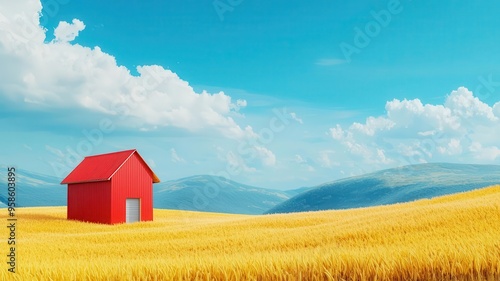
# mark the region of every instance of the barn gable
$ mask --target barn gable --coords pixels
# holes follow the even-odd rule
[[[134,148],[133,150],[129,150],[105,154],[91,156],[85,157],[83,161],[60,183],[63,184],[78,183],[89,182],[93,182],[110,180],[111,178],[118,170],[133,154],[137,155],[139,159],[150,171],[154,183],[158,183],[160,180],[149,167],[139,154],[137,152]]]

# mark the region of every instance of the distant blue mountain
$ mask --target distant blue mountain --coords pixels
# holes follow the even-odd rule
[[[59,184],[61,180],[57,178],[20,169],[16,169],[16,205],[20,207],[37,206],[59,206],[66,205],[67,195],[67,188]],[[0,188],[0,207],[5,207],[7,203],[7,188]],[[3,183],[7,183],[7,167],[0,165],[1,172],[0,173],[0,181]]]
[[[242,184],[220,177],[202,175],[200,176],[194,176],[172,181],[156,184],[154,188],[154,205],[156,208],[189,210],[197,211],[230,213],[247,214],[261,214],[276,205],[300,193],[303,189],[283,191],[255,187]]]
[[[435,164],[423,164],[406,166],[398,168],[384,170],[368,174],[326,183],[311,189],[277,205],[265,213],[285,213],[337,209],[345,209],[406,202],[424,198],[430,198],[443,195],[466,191],[500,183],[500,165],[476,165],[437,163]]]

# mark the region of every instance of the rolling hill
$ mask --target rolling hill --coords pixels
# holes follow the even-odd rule
[[[285,213],[337,209],[345,209],[389,204],[412,201],[423,198],[430,198],[443,195],[466,191],[486,186],[500,183],[500,165],[472,165],[441,163],[433,164],[420,164],[385,170],[323,184],[281,203],[267,211],[266,213]]]
[[[301,188],[295,190],[283,191],[255,187],[242,184],[220,177],[202,175],[189,177],[157,184],[154,188],[154,204],[155,208],[199,211],[242,214],[261,214],[270,208],[296,195],[305,189]]]
[[[67,191],[65,187],[60,185],[60,179],[50,176],[36,173],[20,169],[16,169],[16,202],[17,206],[27,207],[30,206],[61,206],[66,205]],[[0,207],[4,207],[7,202],[7,189],[3,187],[0,191]],[[7,178],[6,174],[2,172],[0,175],[0,181],[3,183],[7,183]],[[6,167],[0,165],[0,169],[6,172]]]
[[[256,216],[155,209],[154,221],[129,224],[105,225],[66,220],[65,207],[39,207],[18,209],[22,226],[18,233],[19,243],[16,250],[19,262],[15,275],[7,271],[8,262],[0,273],[0,280],[129,280],[361,280],[500,280],[500,185],[463,193],[408,203],[357,209]],[[7,214],[1,211],[0,218],[5,221]]]

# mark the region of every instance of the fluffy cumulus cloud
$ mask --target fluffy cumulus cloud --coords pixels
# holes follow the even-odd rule
[[[341,140],[344,136],[344,131],[340,125],[338,123],[335,128],[330,128],[330,134],[333,139],[337,140]]]
[[[449,94],[443,104],[423,104],[419,99],[409,100],[393,100],[386,103],[386,114],[378,117],[368,117],[364,123],[355,123],[345,128],[339,125],[330,128],[328,133],[338,147],[337,152],[342,153],[347,157],[356,158],[360,164],[367,164],[383,167],[389,165],[399,165],[441,161],[452,162],[493,163],[500,163],[500,151],[498,139],[500,130],[500,101],[491,106],[483,102],[466,88],[460,87]]]
[[[254,148],[256,152],[257,157],[259,158],[263,166],[274,166],[276,163],[276,157],[274,153],[270,150],[262,146],[255,146]]]
[[[355,123],[352,125],[352,129],[360,132],[368,136],[374,136],[377,131],[390,130],[395,124],[394,122],[388,119],[380,117],[376,118],[372,117],[368,117],[366,121],[366,124]]]
[[[81,21],[77,19],[73,19],[72,23],[68,23],[64,21],[60,22],[56,28],[54,32],[55,37],[54,41],[59,42],[70,42],[72,41],[78,36],[79,32],[85,29],[85,24]]]
[[[45,42],[45,29],[39,25],[39,18],[42,7],[39,0],[0,1],[0,93],[0,99],[9,102],[19,109],[40,112],[54,112],[60,109],[65,112],[82,113],[87,116],[98,114],[114,118],[117,125],[145,130],[153,130],[164,127],[176,127],[192,131],[203,130],[212,130],[234,139],[248,138],[255,135],[250,127],[241,128],[234,119],[239,110],[248,104],[243,100],[232,101],[231,97],[221,92],[213,94],[206,92],[196,93],[188,83],[180,78],[173,72],[157,65],[137,66],[138,76],[131,75],[128,69],[117,64],[113,56],[104,52],[98,47],[90,48],[72,43],[85,26],[83,22],[74,18],[71,23],[61,22],[54,31],[55,39],[50,43]]]

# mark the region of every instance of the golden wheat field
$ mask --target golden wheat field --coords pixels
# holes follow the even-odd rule
[[[155,210],[155,221],[111,226],[65,220],[65,207],[28,208],[18,209],[17,242],[17,274],[8,273],[6,263],[0,273],[0,280],[500,280],[500,185],[460,194],[396,205],[348,210],[275,215],[252,216],[163,210]],[[6,210],[1,209],[2,219],[6,222]],[[4,239],[3,252],[7,252],[7,243]]]

